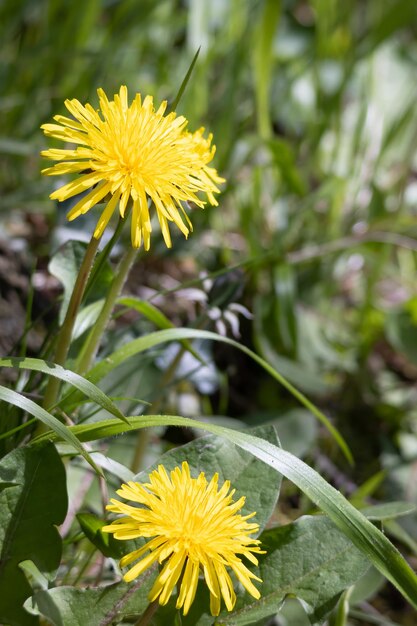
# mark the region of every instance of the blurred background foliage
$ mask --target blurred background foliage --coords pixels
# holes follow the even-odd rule
[[[64,209],[48,199],[52,182],[41,177],[39,151],[46,146],[39,126],[63,111],[66,97],[97,103],[96,89],[101,86],[110,95],[126,83],[132,96],[136,91],[172,102],[198,48],[200,53],[190,81],[177,110],[188,118],[190,130],[203,125],[215,135],[217,169],[227,180],[217,208],[191,212],[195,230],[187,243],[176,235],[172,251],[166,250],[159,236],[153,238],[151,253],[142,257],[128,284],[129,292],[153,302],[176,325],[194,326],[226,333],[259,352],[330,417],[352,449],[356,464],[349,468],[332,439],[294,399],[254,365],[229,347],[197,346],[206,363],[173,348],[159,349],[118,369],[108,381],[107,393],[124,382],[124,395],[156,402],[158,410],[200,416],[240,426],[275,423],[284,447],[305,458],[357,504],[399,498],[417,502],[417,282],[417,119],[415,70],[417,61],[417,4],[410,0],[148,0],[90,0],[82,5],[68,0],[4,0],[0,5],[0,341],[2,354],[21,349],[19,338],[28,322],[28,300],[34,322],[23,343],[29,354],[42,355],[43,325],[54,323],[59,283],[46,267],[59,246],[72,238],[85,240],[96,219],[90,214],[68,226]],[[155,319],[122,309],[101,355],[154,327]],[[411,516],[388,529],[416,560],[417,518]],[[398,597],[393,590],[383,591],[372,610],[411,625]],[[282,502],[282,519],[293,519],[310,506],[287,485]],[[161,446],[183,440],[169,430],[149,442],[149,463]],[[369,608],[363,598],[355,619]],[[135,402],[123,408],[139,411]]]

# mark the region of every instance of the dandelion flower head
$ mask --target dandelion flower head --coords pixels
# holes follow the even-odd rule
[[[172,247],[168,223],[173,222],[186,237],[193,228],[183,203],[191,202],[200,207],[205,206],[204,194],[211,205],[218,205],[213,193],[219,192],[217,184],[225,182],[209,164],[214,156],[215,146],[211,144],[213,135],[204,138],[204,127],[191,134],[187,129],[187,119],[172,112],[165,115],[167,104],[166,100],[155,110],[152,96],[146,96],[143,101],[138,93],[129,107],[127,86],[123,86],[110,102],[102,89],[98,89],[99,109],[95,110],[89,103],[82,105],[77,99],[65,100],[65,106],[73,117],[58,115],[54,117],[55,123],[44,124],[42,128],[45,135],[76,145],[71,149],[47,149],[41,155],[58,163],[41,171],[47,175],[77,174],[76,178],[53,192],[50,198],[61,201],[83,194],[66,216],[72,220],[85,213],[102,201],[106,202],[93,236],[100,238],[117,206],[123,218],[130,199],[132,203],[131,222],[131,238],[133,247],[140,247],[142,243],[147,251],[150,246],[151,227],[150,203],[154,206],[166,245]]]
[[[186,615],[195,597],[200,573],[203,575],[210,593],[210,608],[212,615],[219,615],[222,597],[228,610],[232,611],[237,600],[229,570],[250,594],[257,599],[261,596],[251,580],[262,581],[246,567],[239,556],[245,556],[252,564],[259,564],[255,554],[263,553],[259,546],[260,542],[249,535],[260,530],[258,524],[248,522],[256,513],[242,516],[238,513],[244,504],[245,497],[233,501],[234,490],[230,490],[230,482],[226,481],[219,489],[217,474],[208,482],[203,471],[196,479],[191,477],[188,462],[183,462],[181,468],[177,467],[168,474],[163,465],[149,475],[149,483],[143,484],[132,482],[125,484],[117,491],[118,495],[139,505],[135,507],[112,498],[108,510],[125,516],[102,528],[104,532],[113,533],[116,539],[126,540],[142,537],[150,539],[143,547],[123,557],[119,563],[122,568],[136,562],[124,575],[124,581],[131,582],[155,562],[163,564],[149,595],[150,602],[157,601],[162,605],[166,604],[179,582],[176,607]]]

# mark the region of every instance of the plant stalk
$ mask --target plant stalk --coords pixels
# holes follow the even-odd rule
[[[150,603],[145,611],[139,619],[135,624],[134,626],[148,626],[151,622],[151,620],[156,611],[158,607],[158,602],[156,599],[155,601]]]
[[[72,334],[78,310],[81,303],[100,240],[93,236],[88,245],[73,289],[64,321],[59,333],[53,360],[57,365],[64,365],[66,360],[71,342]],[[43,401],[43,406],[46,410],[55,403],[58,395],[60,383],[59,379],[50,376]]]
[[[116,270],[115,276],[112,283],[100,313],[89,335],[76,366],[77,373],[84,374],[90,367],[98,351],[102,337],[106,328],[114,308],[116,301],[122,290],[128,275],[137,255],[138,249],[131,247],[122,258]]]

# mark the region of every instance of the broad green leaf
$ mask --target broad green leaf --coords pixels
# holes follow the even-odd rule
[[[219,484],[230,479],[232,488],[236,490],[235,500],[242,496],[246,499],[245,504],[242,510],[243,514],[256,513],[255,521],[263,528],[273,513],[278,497],[281,482],[281,478],[274,470],[251,455],[244,452],[229,441],[214,435],[209,435],[195,440],[185,445],[165,453],[151,466],[137,475],[127,478],[138,482],[148,482],[149,473],[162,464],[169,471],[180,465],[185,459],[189,463],[192,475],[196,476],[203,470],[209,480],[214,473],[219,473]],[[126,542],[115,542],[108,533],[101,533],[101,527],[106,523],[92,514],[78,514],[77,518],[83,531],[93,544],[107,556],[119,557],[130,551],[126,546]],[[271,426],[264,426],[251,431],[274,443],[278,443],[275,429]],[[263,485],[262,491],[258,488],[261,481]],[[92,455],[97,461],[97,454]]]
[[[118,560],[127,554],[140,548],[146,543],[147,539],[141,537],[131,540],[116,540],[112,534],[104,532],[100,529],[109,522],[100,517],[90,513],[79,513],[76,517],[84,534],[95,547],[107,557]]]
[[[69,241],[62,246],[52,258],[48,266],[49,272],[60,281],[64,289],[63,299],[59,316],[59,321],[62,325],[73,289],[85,252],[87,244],[80,241]],[[105,295],[108,288],[111,282],[113,274],[109,265],[104,265],[101,269],[93,288],[94,293],[94,297],[100,298]],[[93,296],[89,292],[89,299]]]
[[[95,470],[99,475],[103,475],[101,469],[96,465],[75,435],[73,433],[70,428],[66,426],[51,414],[28,398],[12,390],[0,385],[0,400],[10,403],[18,407],[32,415],[38,419],[52,430],[58,437],[73,446]]]
[[[210,604],[210,596],[208,588],[206,584],[200,581],[197,590],[195,598],[190,608],[189,613],[185,616],[175,608],[175,604],[177,595],[175,594],[170,602],[165,607],[159,607],[154,617],[155,624],[151,626],[165,626],[173,624],[180,626],[214,626],[217,622],[216,618],[211,616],[209,608]]]
[[[38,448],[20,448],[10,453],[0,461],[0,545],[1,549],[0,570],[0,622],[12,626],[32,626],[38,622],[22,608],[24,600],[31,595],[31,588],[19,566],[22,561],[31,560],[41,572],[52,572],[58,567],[61,556],[61,539],[56,527],[64,521],[67,508],[66,478],[63,464],[53,444],[47,444]]]
[[[356,604],[372,598],[385,583],[385,579],[378,570],[371,566],[368,571],[354,584],[350,598],[351,604]]]
[[[170,341],[181,341],[185,339],[203,339],[222,342],[232,346],[250,357],[293,395],[296,399],[316,416],[325,426],[332,435],[348,460],[352,463],[352,455],[346,443],[338,431],[318,408],[275,369],[271,365],[250,349],[236,341],[213,332],[194,329],[176,328],[157,331],[129,342],[100,362],[88,372],[87,377],[91,382],[96,383],[109,373],[116,367],[133,356],[158,345]],[[74,393],[66,397],[74,402]]]
[[[63,286],[64,290],[63,298],[60,310],[59,319],[60,325],[63,322],[68,306],[71,295],[86,248],[86,244],[79,241],[70,241],[63,245],[50,260],[48,267],[49,272],[59,280]]]
[[[20,369],[27,369],[41,372],[55,377],[68,383],[86,395],[89,399],[108,411],[113,415],[124,421],[127,421],[123,414],[106,394],[85,378],[59,365],[39,359],[31,358],[4,357],[0,359],[0,367],[4,367]]]
[[[185,459],[189,463],[192,475],[196,477],[203,470],[209,480],[214,473],[218,472],[220,485],[228,478],[231,482],[231,487],[236,490],[234,501],[243,496],[247,499],[241,514],[248,514],[256,511],[255,520],[263,529],[273,512],[278,496],[281,478],[274,470],[251,455],[238,448],[231,442],[217,436],[209,435],[198,439],[162,455],[157,462],[134,477],[133,480],[140,482],[148,482],[149,473],[161,463],[169,471],[180,465]],[[83,531],[93,544],[108,557],[119,558],[135,548],[127,546],[127,542],[114,540],[108,533],[102,533],[101,529],[105,522],[90,514],[79,514],[77,518]],[[174,606],[176,602],[172,601],[165,611],[158,610],[158,620],[162,623],[172,623],[175,612]],[[262,426],[251,431],[277,444],[275,428]],[[209,612],[209,596],[200,588],[199,593],[199,612]],[[205,586],[200,581],[199,588]],[[258,488],[262,482],[262,489]]]
[[[242,496],[246,498],[245,504],[242,510],[243,514],[256,513],[254,520],[263,529],[273,513],[278,498],[281,482],[281,478],[274,470],[251,455],[238,448],[230,441],[214,435],[209,435],[195,440],[160,456],[154,464],[134,477],[134,481],[147,482],[149,473],[155,469],[161,463],[169,471],[180,465],[185,459],[189,464],[194,478],[203,470],[209,480],[216,471],[219,475],[219,485],[226,480],[231,480],[231,487],[236,490],[235,500]],[[271,426],[261,426],[250,431],[254,434],[274,444],[279,445],[275,429]],[[262,483],[262,490],[258,487]]]
[[[70,427],[81,441],[89,441],[137,429],[155,426],[177,426],[198,428],[226,438],[263,461],[294,483],[317,505],[352,542],[355,546],[361,550],[384,576],[393,583],[406,599],[417,609],[417,576],[399,552],[381,531],[374,527],[371,522],[349,503],[342,494],[329,484],[313,469],[293,455],[266,441],[243,432],[236,431],[212,424],[177,416],[141,416],[128,418],[131,425],[129,429],[119,420],[108,420],[95,424]],[[47,436],[54,437],[48,433],[36,440],[40,442]]]
[[[296,456],[300,458],[309,453],[316,445],[318,434],[318,427],[317,422],[312,414],[308,411],[302,408],[295,408],[285,412],[274,410],[256,412],[245,417],[245,421],[246,425],[254,425],[258,423],[266,425],[273,425],[277,430],[282,447]]]
[[[81,528],[85,535],[106,557],[119,558],[127,552],[123,549],[125,542],[118,541],[109,533],[101,532],[102,528],[107,522],[93,514],[87,513],[81,513],[76,516]]]
[[[327,517],[302,517],[294,523],[268,530],[261,535],[262,547],[267,553],[259,558],[259,575],[263,582],[259,587],[262,596],[258,602],[246,595],[239,599],[235,609],[230,616],[224,615],[217,621],[224,625],[243,626],[278,613],[286,596],[294,596],[301,600],[308,613],[312,624],[322,621],[336,603],[341,593],[357,581],[369,569],[369,561],[334,525]]]
[[[43,615],[55,626],[86,626],[92,624],[96,626],[110,626],[119,622],[123,616],[138,617],[142,614],[148,604],[147,596],[153,584],[157,569],[153,568],[143,573],[139,579],[130,584],[118,583],[103,587],[78,589],[73,587],[64,586],[51,589],[47,591],[38,591],[25,603],[25,608],[35,615]]]

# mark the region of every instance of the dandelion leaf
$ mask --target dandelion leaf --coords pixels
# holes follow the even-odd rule
[[[0,464],[0,547],[1,551],[0,570],[0,622],[12,626],[33,626],[38,623],[37,619],[25,611],[22,604],[32,593],[31,587],[19,565],[22,561],[31,560],[42,573],[51,573],[58,567],[61,557],[62,543],[56,526],[64,521],[67,508],[67,498],[65,474],[61,460],[55,448],[51,443],[37,448],[26,447],[15,450],[3,458]]]

